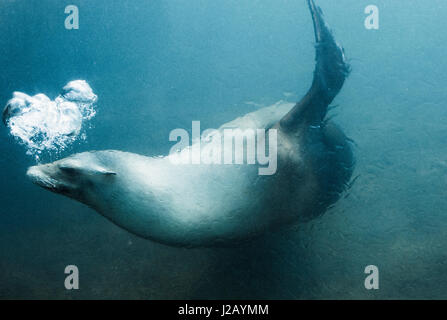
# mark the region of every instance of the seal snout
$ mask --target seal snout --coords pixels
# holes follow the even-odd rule
[[[59,184],[56,180],[51,177],[50,176],[46,171],[47,167],[46,165],[40,165],[36,166],[33,166],[29,168],[28,167],[27,173],[26,173],[29,179],[34,183],[42,187],[53,190],[57,188]]]

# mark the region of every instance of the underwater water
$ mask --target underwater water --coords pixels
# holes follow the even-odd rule
[[[0,155],[0,299],[171,299],[216,298],[313,299],[447,299],[447,187],[446,100],[447,33],[442,32],[447,3],[440,0],[385,1],[318,0],[339,42],[344,46],[352,71],[334,104],[339,105],[331,113],[347,135],[355,141],[356,181],[345,196],[323,216],[308,223],[290,226],[233,248],[174,248],[140,238],[116,226],[86,206],[33,185],[25,175],[27,168],[36,164],[36,157],[26,154],[26,148],[15,141],[5,126],[1,126]],[[0,99],[5,105],[15,91],[33,95],[43,93],[53,100],[67,82],[79,79],[86,80],[97,96],[96,113],[85,130],[85,137],[56,152],[43,153],[39,160],[44,163],[81,151],[113,149],[153,156],[169,153],[169,132],[175,128],[190,128],[192,120],[200,120],[203,127],[214,128],[241,115],[282,100],[293,102],[299,100],[311,84],[314,65],[314,39],[311,20],[305,0],[168,0],[74,1],[38,0],[0,0]],[[80,274],[80,290],[65,290],[64,267],[76,264]],[[380,26],[378,30],[366,30],[364,9],[372,3],[380,9]],[[380,289],[365,290],[365,268],[374,264],[380,269]],[[68,3],[79,7],[79,30],[67,30],[64,25]]]

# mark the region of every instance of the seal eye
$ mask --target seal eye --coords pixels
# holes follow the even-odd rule
[[[59,169],[63,172],[70,175],[73,175],[77,173],[77,170],[75,168],[66,166],[60,166]]]

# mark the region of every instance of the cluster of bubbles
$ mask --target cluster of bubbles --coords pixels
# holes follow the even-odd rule
[[[81,134],[83,125],[87,121],[94,117],[96,113],[95,108],[97,97],[87,82],[83,80],[76,80],[70,82],[64,86],[61,93],[53,101],[42,93],[32,96],[19,92],[14,92],[12,99],[8,101],[3,112],[3,122],[8,128],[11,134],[17,141],[25,146],[27,154],[33,156],[38,161],[42,152],[60,152],[78,139],[86,139],[85,133]]]

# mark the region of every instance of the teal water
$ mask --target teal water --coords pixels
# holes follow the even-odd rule
[[[176,298],[267,298],[311,299],[447,298],[447,199],[446,90],[446,34],[443,30],[447,4],[442,0],[374,1],[380,12],[380,30],[366,30],[364,9],[371,1],[338,0],[318,0],[338,40],[344,46],[353,70],[336,102],[335,120],[356,143],[357,179],[348,196],[322,217],[309,223],[291,227],[236,248],[216,249],[175,249],[138,238],[115,226],[85,206],[32,185],[24,174],[28,166],[35,164],[34,158],[25,155],[24,148],[13,141],[5,127],[0,128],[0,203],[0,298],[60,298],[64,299],[103,298],[171,299]],[[52,98],[58,95],[61,87],[71,80],[86,79],[98,96],[97,115],[92,119],[86,140],[44,160],[48,161],[80,151],[115,149],[150,155],[166,154],[172,145],[167,138],[173,128],[190,128],[192,120],[200,120],[203,128],[214,127],[257,108],[254,104],[269,105],[281,99],[295,101],[304,94],[311,82],[314,60],[312,23],[304,0],[200,0],[182,1],[178,0],[70,1],[79,7],[80,30],[65,30],[64,2],[53,0],[5,0],[0,2],[0,99],[5,104],[15,90],[35,94],[42,92]],[[80,273],[80,291],[67,291],[64,287],[64,267],[70,264],[78,265]],[[364,288],[364,267],[371,264],[380,267],[380,289],[371,291]]]

